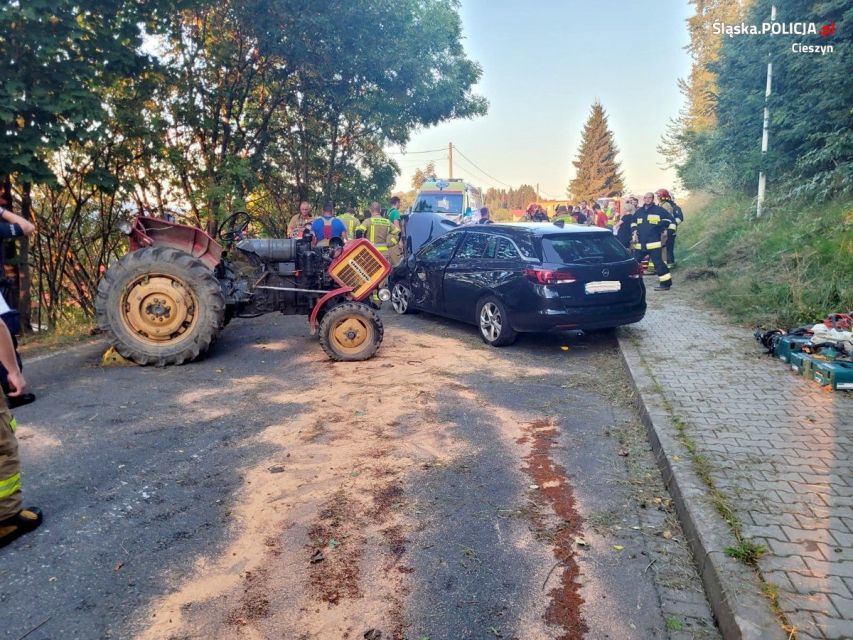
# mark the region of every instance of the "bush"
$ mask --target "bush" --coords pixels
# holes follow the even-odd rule
[[[686,219],[679,232],[679,259],[684,268],[711,269],[718,275],[706,291],[709,299],[739,322],[786,328],[818,321],[829,313],[853,309],[853,201],[837,201],[819,205],[790,202],[768,206],[761,219],[756,219],[754,201],[742,195],[727,195],[714,198],[691,199],[685,205]],[[691,211],[694,200],[698,205]]]

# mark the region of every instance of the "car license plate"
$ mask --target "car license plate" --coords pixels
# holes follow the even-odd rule
[[[585,292],[588,294],[594,294],[616,292],[621,290],[621,281],[593,281],[595,282],[590,282],[585,285]]]

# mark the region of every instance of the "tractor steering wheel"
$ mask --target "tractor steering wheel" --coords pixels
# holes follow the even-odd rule
[[[218,238],[224,242],[233,242],[242,238],[252,220],[249,214],[244,211],[233,212],[228,218],[226,218],[219,227],[217,233]]]

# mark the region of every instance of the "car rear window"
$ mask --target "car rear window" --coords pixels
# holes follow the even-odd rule
[[[576,263],[595,263],[624,261],[630,257],[626,249],[612,234],[598,233],[568,233],[564,234],[550,234],[542,237],[542,244],[545,261],[549,262],[569,264]]]

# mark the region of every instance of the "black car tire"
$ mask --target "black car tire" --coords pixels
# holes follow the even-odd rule
[[[499,299],[493,296],[488,296],[481,299],[477,305],[476,322],[481,338],[489,345],[497,347],[510,345],[516,341],[518,334],[510,325],[509,317],[505,307]]]
[[[411,308],[412,293],[408,286],[402,282],[398,282],[393,285],[391,292],[391,305],[393,310],[400,315],[415,313],[415,310]]]

